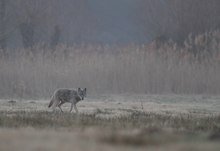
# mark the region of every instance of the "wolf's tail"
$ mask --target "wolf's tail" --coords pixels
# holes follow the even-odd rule
[[[52,97],[50,102],[48,106],[49,109],[53,104],[54,103],[53,99],[54,101],[53,97]]]

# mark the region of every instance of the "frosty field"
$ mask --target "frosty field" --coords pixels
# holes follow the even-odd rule
[[[220,146],[220,96],[202,95],[193,96],[185,95],[137,95],[125,94],[123,95],[112,95],[90,96],[85,100],[78,103],[79,114],[77,116],[74,112],[68,113],[71,104],[66,103],[62,107],[65,113],[61,114],[57,107],[56,113],[47,108],[50,99],[34,100],[24,100],[20,101],[15,99],[14,102],[7,99],[0,101],[0,150],[10,151],[12,150],[25,151],[34,150],[32,151],[46,150],[51,151],[66,150],[101,150],[179,150],[219,150]]]

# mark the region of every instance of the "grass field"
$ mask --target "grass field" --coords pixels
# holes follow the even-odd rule
[[[77,104],[80,114],[68,113],[71,104],[64,104],[63,109],[66,113],[60,113],[58,109],[54,112],[47,108],[49,100],[30,100],[20,101],[0,100],[0,150],[9,151],[13,150],[20,151],[47,151],[90,150],[144,150],[200,150],[220,150],[220,96],[191,96],[169,95],[107,95],[105,96],[88,96],[88,99]]]

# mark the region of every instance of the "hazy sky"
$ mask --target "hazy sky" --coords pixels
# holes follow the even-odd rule
[[[100,31],[99,32],[97,36],[99,36],[97,38],[101,41],[117,42],[118,41],[124,42],[129,41],[134,41],[137,37],[138,32],[136,26],[135,28],[135,23],[132,16],[135,8],[134,6],[136,1],[132,0],[93,0],[90,5],[91,5],[92,10],[99,20]]]
[[[140,28],[138,28],[135,19],[137,8],[137,2],[134,0],[92,0],[88,1],[88,5],[86,9],[95,19],[95,24],[93,25],[93,22],[85,23],[84,22],[77,24],[78,23],[73,16],[75,12],[74,7],[74,2],[69,0],[64,0],[60,5],[60,11],[59,15],[60,15],[59,23],[64,26],[66,38],[64,41],[70,42],[82,38],[85,40],[97,42],[108,43],[119,43],[121,44],[131,42],[135,42],[140,41],[144,39],[145,40]],[[87,35],[83,27],[86,26],[85,28],[90,28],[92,25],[95,26],[94,32],[90,31]],[[85,20],[89,18],[81,17]],[[81,32],[79,38],[79,31]],[[87,13],[86,16],[90,16]],[[85,13],[84,11],[81,13]]]

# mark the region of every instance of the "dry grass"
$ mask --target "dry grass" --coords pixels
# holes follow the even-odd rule
[[[182,115],[180,114],[175,116],[167,115],[162,115],[154,113],[147,113],[133,110],[131,115],[111,118],[101,118],[96,114],[109,114],[104,112],[96,112],[92,114],[79,114],[79,115],[67,113],[62,114],[58,113],[34,111],[34,112],[19,111],[11,112],[0,112],[0,133],[1,135],[0,140],[5,140],[4,136],[9,137],[13,143],[18,138],[24,140],[19,143],[24,143],[23,141],[29,142],[30,144],[23,148],[33,147],[33,141],[38,141],[36,146],[40,146],[43,149],[54,147],[52,142],[60,140],[62,141],[57,143],[61,145],[54,150],[58,150],[62,146],[67,145],[70,150],[72,140],[80,151],[84,148],[76,142],[81,143],[87,146],[85,150],[92,150],[95,148],[100,151],[100,146],[105,146],[104,149],[115,149],[119,150],[123,147],[123,149],[137,147],[142,150],[146,147],[150,148],[158,146],[162,148],[171,145],[174,147],[179,144],[182,144],[181,150],[192,143],[190,141],[197,142],[197,146],[193,145],[196,151],[203,143],[210,144],[216,144],[210,149],[214,149],[218,143],[217,143],[220,139],[220,116],[199,117],[194,117],[190,115]],[[0,149],[6,148],[10,148],[11,146],[2,145]],[[96,146],[92,149],[88,148],[92,144]],[[22,129],[23,133],[21,136],[17,136]],[[48,143],[46,144],[39,140],[43,139]],[[13,138],[10,137],[10,133],[14,133]],[[66,142],[62,142],[66,139],[71,139]],[[26,139],[29,136],[32,141]],[[4,134],[7,129],[8,134]],[[7,128],[13,128],[13,130]],[[21,151],[21,148],[17,149]]]
[[[54,112],[47,108],[48,102],[42,101],[5,101],[1,100],[0,105],[0,150],[16,150],[20,151],[31,150],[35,151],[42,150],[54,151],[63,150],[65,151],[73,149],[79,150],[135,150],[193,150],[218,150],[220,137],[220,115],[217,108],[211,106],[219,106],[218,97],[184,96],[119,96],[103,97],[99,99],[88,99],[78,104],[80,114],[68,113],[69,104],[63,105],[64,114],[58,111]],[[174,103],[174,99],[178,102]],[[9,144],[4,142],[10,142],[10,146]]]
[[[122,129],[145,128],[153,127],[156,128],[161,129],[165,128],[174,130],[175,131],[194,133],[207,132],[220,132],[220,116],[215,115],[206,117],[195,117],[188,114],[169,115],[165,115],[154,113],[148,113],[135,110],[130,110],[133,112],[129,115],[119,117],[105,118],[96,115],[101,114],[109,114],[104,112],[96,112],[92,114],[78,114],[80,115],[69,113],[59,113],[43,112],[37,111],[39,112],[20,111],[12,112],[14,111],[4,112],[6,111],[0,113],[0,127],[9,127],[14,128],[25,127],[48,128],[61,128],[59,127],[70,128],[81,127],[81,128],[94,126],[96,127],[111,128]]]
[[[190,37],[186,41],[184,47],[178,47],[174,42],[169,42],[162,44],[152,44],[140,46],[132,45],[121,47],[95,46],[69,47],[61,46],[56,49],[54,54],[50,53],[50,49],[39,47],[35,48],[36,55],[25,55],[30,50],[13,50],[17,52],[7,57],[1,57],[0,62],[0,94],[1,98],[8,98],[13,96],[15,98],[48,98],[57,87],[87,87],[90,94],[95,94],[108,93],[112,94],[129,93],[136,93],[161,94],[165,93],[186,94],[218,94],[220,87],[219,49],[219,31],[198,36],[194,38]]]

